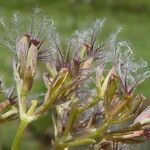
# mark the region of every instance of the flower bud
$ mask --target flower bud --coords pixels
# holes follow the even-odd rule
[[[29,37],[25,35],[21,36],[23,37],[17,39],[16,43],[16,47],[18,62],[20,63],[20,67],[19,72],[20,76],[23,77],[23,75],[25,71],[26,66],[25,68],[27,56],[29,45]]]
[[[23,79],[23,83],[22,90],[23,88],[22,92],[25,94],[30,90],[32,86],[33,78],[35,76],[36,72],[38,52],[38,46],[40,42],[36,39],[31,36],[32,35],[24,34],[22,37],[17,40],[16,45],[17,54],[19,70],[18,71],[20,78]]]
[[[31,44],[30,49],[29,47],[28,54],[26,63],[26,67],[24,77],[24,82],[23,86],[24,90],[25,93],[31,89],[33,81],[33,77],[35,76],[36,72],[37,56],[37,47],[35,45]]]
[[[45,96],[45,102],[48,103],[53,103],[56,99],[60,93],[60,90],[64,84],[68,77],[68,70],[66,68],[62,68],[53,81],[52,85],[50,86]],[[48,101],[50,100],[51,102]]]
[[[87,70],[90,69],[91,66],[93,62],[93,58],[91,58],[93,57],[89,58],[86,60],[85,61],[83,64],[82,68],[83,70]]]
[[[109,72],[105,78],[103,83],[101,87],[101,98],[104,99],[106,95],[107,90],[110,79],[112,75],[115,75],[115,68],[112,68]]]

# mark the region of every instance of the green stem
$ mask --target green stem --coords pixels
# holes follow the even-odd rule
[[[103,125],[95,130],[96,131],[92,131],[84,135],[81,135],[81,136],[66,142],[65,145],[66,143],[68,147],[73,146],[81,145],[87,143],[87,141],[89,141],[93,142],[94,139],[103,137],[105,132],[108,128],[110,124],[110,123],[108,120],[105,124],[104,122],[104,125]]]
[[[102,126],[98,128],[94,131],[92,131],[84,135],[82,135],[78,137],[65,141],[63,141],[56,143],[57,146],[59,150],[60,150],[66,147],[67,148],[71,148],[76,146],[88,144],[95,143],[95,139],[99,138],[99,139],[104,137],[106,135],[104,135],[106,130],[107,130],[110,124],[110,121],[106,121]]]
[[[22,120],[20,123],[19,128],[18,129],[14,140],[13,143],[11,150],[19,150],[19,148],[23,134],[25,130],[29,123],[30,122],[26,120]]]
[[[67,136],[68,136],[73,125],[73,121],[74,122],[76,118],[77,106],[78,100],[74,100],[72,103],[71,107],[71,111],[67,122],[66,124],[66,128],[64,132],[64,137],[67,138]]]
[[[69,142],[63,145],[66,145],[67,148],[71,148],[77,146],[89,144],[93,143],[97,143],[96,142],[94,139],[88,138],[82,138],[84,139],[77,140],[70,142]]]

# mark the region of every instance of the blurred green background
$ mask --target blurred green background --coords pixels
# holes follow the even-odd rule
[[[104,33],[112,33],[118,26],[122,26],[123,30],[120,35],[120,39],[128,41],[135,52],[137,58],[144,58],[150,65],[150,0],[87,0],[0,0],[0,17],[2,16],[10,18],[12,14],[12,12],[18,10],[22,12],[26,18],[30,14],[33,7],[37,6],[43,9],[55,22],[57,28],[60,33],[62,38],[69,38],[73,32],[79,28],[84,28],[88,24],[98,18],[106,18],[107,20],[106,26],[104,29]],[[29,127],[25,134],[25,136],[22,145],[21,150],[30,150],[34,149],[39,150],[45,150],[49,149],[50,129],[50,123],[49,114],[46,114],[44,117],[35,122],[31,125]],[[0,150],[10,150],[10,146],[14,137],[18,123],[19,122],[14,121],[0,125]],[[7,86],[12,80],[12,61],[13,56],[11,52],[5,48],[1,46],[0,49],[0,74],[4,74],[2,75],[5,76]],[[148,79],[139,87],[138,92],[143,93],[150,100],[150,79]],[[147,142],[145,145],[138,145],[139,149],[149,149],[150,143]],[[38,92],[43,90],[43,86],[39,86],[34,89]]]

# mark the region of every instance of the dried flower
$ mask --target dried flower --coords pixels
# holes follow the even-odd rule
[[[125,143],[127,144],[141,142],[141,138],[149,137],[150,125],[149,107],[145,110],[137,117],[145,99],[141,94],[136,95],[134,91],[138,85],[150,76],[150,72],[146,70],[147,63],[141,59],[136,61],[134,54],[127,42],[116,40],[120,29],[110,35],[106,42],[99,42],[100,33],[105,20],[97,20],[85,30],[81,31],[76,31],[73,36],[66,44],[62,44],[59,36],[56,32],[53,21],[38,9],[35,9],[29,27],[21,29],[20,23],[19,14],[15,14],[12,22],[12,26],[8,27],[3,19],[0,20],[2,26],[5,32],[0,39],[2,43],[15,52],[14,67],[14,75],[17,95],[13,97],[12,93],[5,102],[0,103],[0,111],[3,111],[9,105],[13,106],[10,110],[0,116],[0,120],[8,120],[15,119],[19,110],[19,115],[21,122],[11,150],[17,150],[23,133],[28,124],[42,116],[46,111],[50,109],[54,127],[52,147],[57,150],[67,149],[81,145],[87,145],[91,144],[91,148],[96,149],[121,149],[120,144]],[[34,78],[37,75],[38,61],[43,61],[43,64],[47,70],[42,72],[45,85],[47,89],[42,93],[43,101],[39,103],[39,97],[29,98],[29,93],[32,89]],[[9,30],[13,28],[13,35],[9,34]],[[17,108],[14,102],[14,99],[17,99]],[[134,118],[135,122],[129,124]],[[32,101],[27,104],[28,100]]]

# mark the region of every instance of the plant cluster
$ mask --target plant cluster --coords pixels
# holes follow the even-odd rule
[[[29,24],[19,17],[20,13],[15,13],[11,22],[7,23],[2,17],[0,21],[3,31],[0,38],[1,43],[14,52],[13,66],[14,88],[7,90],[4,85],[2,77],[0,81],[1,90],[6,100],[0,103],[0,123],[2,123],[19,118],[20,122],[11,150],[18,150],[24,132],[29,124],[45,114],[49,110],[51,110],[52,125],[53,131],[53,139],[51,139],[51,148],[57,150],[65,150],[83,145],[85,145],[84,149],[106,150],[113,149],[121,149],[122,144],[138,143],[144,141],[150,137],[150,106],[143,108],[143,104],[145,97],[141,94],[137,94],[135,90],[146,78],[150,76],[150,72],[146,70],[147,62],[141,59],[137,61],[129,45],[126,41],[118,41],[117,37],[120,29],[110,35],[108,39],[104,42],[100,42],[101,33],[105,20],[97,20],[89,26],[86,30],[76,31],[70,39],[64,44],[60,41],[60,37],[57,33],[52,20],[39,9],[35,9],[32,16]],[[29,98],[35,79],[39,75],[38,70],[43,74],[43,79],[46,89],[42,103],[39,101],[39,97],[32,99]],[[41,62],[43,67],[47,67],[45,71],[39,70],[40,62]]]

